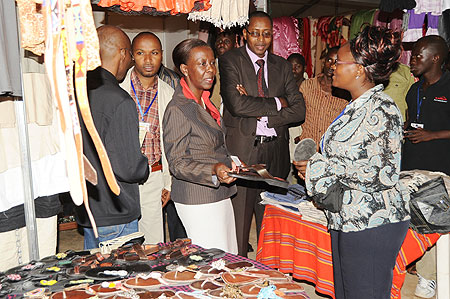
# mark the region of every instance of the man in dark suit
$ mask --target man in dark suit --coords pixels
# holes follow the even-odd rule
[[[293,76],[291,64],[284,59],[268,52],[273,36],[271,17],[264,12],[256,11],[249,16],[249,23],[243,31],[246,46],[229,51],[219,58],[219,64],[221,76],[221,94],[224,104],[224,123],[227,129],[226,143],[231,154],[236,155],[244,162],[248,164],[265,164],[271,174],[285,179],[290,169],[288,142],[288,125],[292,123],[298,123],[303,121],[305,117],[305,103]],[[260,199],[259,194],[267,185],[249,183],[241,181],[238,185],[238,192],[233,201],[239,250],[239,255],[247,256],[248,240],[252,217],[255,212],[258,235],[260,230],[265,207],[259,204]]]

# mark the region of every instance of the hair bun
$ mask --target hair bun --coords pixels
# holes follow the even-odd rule
[[[386,81],[396,67],[400,58],[402,50],[401,45],[401,37],[399,32],[395,32],[390,29],[373,26],[366,26],[359,35],[350,41],[350,46],[351,52],[356,62],[364,67],[367,77],[373,82],[377,84]]]

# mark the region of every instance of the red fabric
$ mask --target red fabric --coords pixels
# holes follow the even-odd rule
[[[441,235],[439,234],[429,234],[423,235],[409,229],[406,236],[396,260],[396,264],[394,270],[393,283],[391,291],[391,299],[401,299],[401,289],[403,285],[405,279],[407,266],[416,260],[423,256],[426,250],[434,245],[437,241]]]
[[[330,296],[334,299],[334,286],[330,236],[325,226],[318,224],[302,220],[299,215],[285,211],[270,205],[266,205],[258,246],[256,260],[270,267],[275,268],[284,273],[293,273],[294,278],[308,281],[315,284],[317,292]]]
[[[211,102],[209,98],[210,92],[208,91],[203,91],[201,98],[205,104],[206,108],[205,110],[213,117],[219,126],[221,125],[220,116],[220,114],[218,110]],[[182,86],[183,93],[186,98],[193,100],[199,104],[201,105],[197,100],[187,84],[184,78],[183,77],[180,81],[180,85]]]
[[[303,24],[303,46],[302,50],[306,63],[306,74],[307,72],[309,78],[313,77],[312,61],[311,54],[311,38],[310,23],[309,18],[305,17],[306,18],[302,18]]]
[[[204,7],[203,10],[207,10],[211,7],[210,0],[149,0],[99,0],[98,6],[104,7],[108,7],[116,5],[119,5],[121,10],[126,11],[142,11],[145,6],[154,8],[158,11],[163,12],[169,12],[174,15],[174,14],[185,13],[190,13],[193,9],[196,2],[202,2]]]

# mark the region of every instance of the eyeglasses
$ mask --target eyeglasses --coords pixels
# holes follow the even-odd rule
[[[328,60],[327,61],[331,63],[331,65],[347,64],[358,64],[357,62],[353,61],[340,61],[336,59],[337,60],[332,61]]]
[[[270,38],[272,36],[272,32],[268,31],[265,31],[261,33],[262,32],[256,31],[251,31],[251,32],[246,29],[246,30],[250,36],[254,38],[258,38],[262,35],[263,38]]]

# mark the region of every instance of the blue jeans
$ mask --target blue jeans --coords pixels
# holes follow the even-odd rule
[[[97,227],[99,237],[96,239],[92,228],[83,227],[84,233],[84,249],[86,250],[100,247],[99,246],[99,242],[107,241],[108,240],[138,232],[138,219],[126,224],[114,225],[111,226]]]

